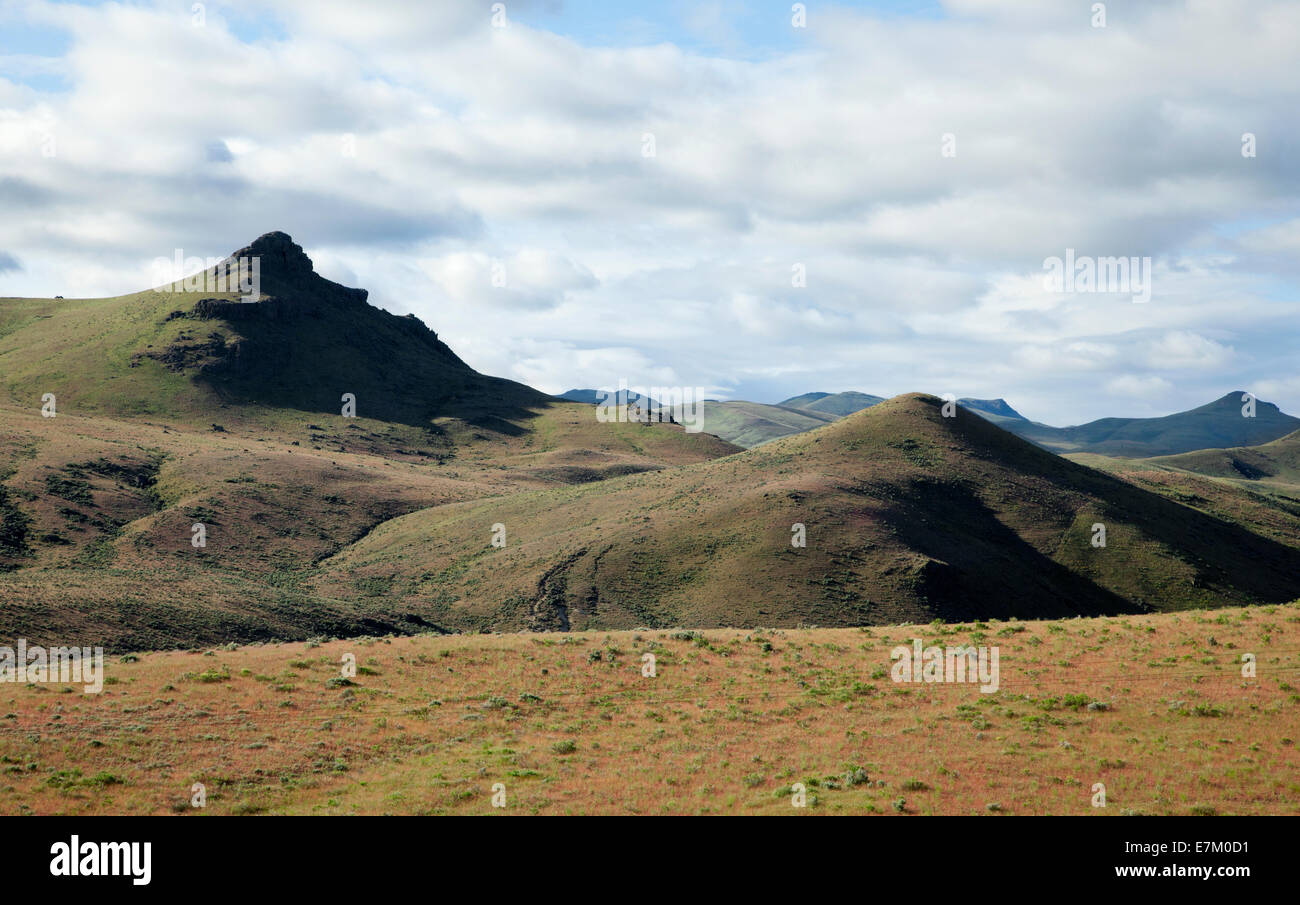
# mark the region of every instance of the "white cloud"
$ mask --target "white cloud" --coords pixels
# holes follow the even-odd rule
[[[1206,369],[1221,368],[1233,358],[1234,350],[1229,346],[1225,346],[1190,331],[1173,331],[1150,343],[1147,350],[1150,367],[1165,369]]]
[[[1165,379],[1155,376],[1144,376],[1125,374],[1114,378],[1106,382],[1105,387],[1108,392],[1114,395],[1136,397],[1146,399],[1165,396],[1172,388],[1172,384]]]

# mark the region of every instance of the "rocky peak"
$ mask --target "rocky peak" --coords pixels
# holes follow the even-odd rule
[[[315,274],[313,263],[300,246],[296,244],[288,234],[280,231],[272,231],[262,235],[247,246],[232,253],[231,258],[257,257],[261,259],[260,265],[263,279],[269,276],[276,279],[289,280],[296,278],[303,278]]]

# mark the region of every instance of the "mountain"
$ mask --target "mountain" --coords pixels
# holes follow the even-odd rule
[[[1204,449],[1256,445],[1277,439],[1300,428],[1300,419],[1284,413],[1273,403],[1256,401],[1254,417],[1243,417],[1243,391],[1234,391],[1210,403],[1188,411],[1155,418],[1104,418],[1078,426],[1059,428],[1015,418],[993,417],[997,424],[1057,453],[1086,452],[1112,456],[1147,457],[1170,455]]]
[[[563,400],[593,405],[606,404],[610,405],[625,406],[630,402],[656,411],[660,408],[660,403],[652,397],[626,390],[572,389],[556,397]]]
[[[1274,440],[1300,428],[1300,419],[1281,412],[1275,404],[1257,401],[1254,418],[1242,417],[1242,391],[1235,391],[1211,403],[1189,411],[1157,418],[1105,418],[1077,426],[1060,428],[1028,420],[1002,399],[960,398],[957,403],[992,422],[1043,447],[1059,453],[1094,453],[1111,456],[1144,457],[1176,454],[1215,447],[1249,446]],[[879,403],[881,398],[854,392],[833,394],[814,392],[786,399],[779,406],[803,411],[845,415]],[[755,445],[750,434],[737,430],[728,421],[719,436],[743,446]],[[759,430],[762,441],[796,432],[794,428],[813,429],[815,424],[791,424],[785,431]]]
[[[1300,431],[1261,446],[1203,450],[1170,456],[1132,459],[1087,453],[1067,453],[1066,457],[1081,464],[1110,473],[1185,505],[1241,526],[1283,544],[1300,550]]]
[[[775,438],[813,429],[835,420],[835,415],[820,411],[744,401],[721,401],[710,399],[701,401],[700,408],[702,430],[728,443],[747,448],[761,444]],[[635,403],[642,397],[628,391],[604,391],[592,389],[572,389],[556,398],[592,405],[601,404],[605,392],[612,392],[619,405],[626,405],[629,398]],[[649,397],[645,397],[651,410],[657,409],[660,403]]]
[[[117,298],[94,300],[4,300],[0,317],[0,374],[14,403],[38,404],[43,393],[52,392],[64,410],[130,416],[181,418],[200,422],[231,406],[247,412],[259,407],[319,414],[340,414],[344,393],[355,395],[357,415],[425,428],[437,416],[455,416],[477,424],[498,426],[527,416],[529,408],[544,405],[548,397],[524,385],[479,374],[461,360],[414,315],[397,316],[367,304],[367,291],[342,286],[317,275],[308,256],[284,233],[272,231],[191,281],[210,288],[187,290],[181,282]],[[212,290],[233,261],[259,258],[261,293],[255,302],[242,303],[238,289]]]
[[[1000,398],[989,400],[967,398],[957,399],[958,404],[983,416],[991,416],[996,423],[1001,423],[999,419],[1003,419],[1019,421],[1028,421],[1024,417],[1010,406],[1005,400]]]
[[[882,397],[851,391],[832,394],[817,392],[794,397],[779,403],[780,406],[797,408],[839,416],[848,415],[884,401]]]
[[[414,610],[440,625],[466,630],[569,629],[688,625],[764,626],[877,624],[982,618],[1039,618],[1288,601],[1300,595],[1300,550],[1257,536],[1243,528],[1049,453],[965,410],[945,419],[937,398],[913,393],[892,399],[813,431],[779,439],[729,457],[588,485],[432,508],[390,521],[323,564],[312,583],[318,595],[335,598],[361,580],[383,589],[390,608]],[[485,525],[509,524],[512,538],[505,550],[483,550]],[[806,548],[790,545],[795,524],[805,525]],[[1092,546],[1098,522],[1106,527],[1106,547]]]
[[[793,397],[775,405],[744,401],[712,402],[705,405],[704,429],[726,441],[747,448],[757,446],[777,438],[815,429],[839,418],[883,401],[881,397],[856,392],[830,393],[815,392]]]
[[[801,408],[809,404],[828,397],[832,394],[825,392],[811,392],[792,397],[777,404],[784,406]]]

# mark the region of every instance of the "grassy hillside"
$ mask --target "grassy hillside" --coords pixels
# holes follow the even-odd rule
[[[1171,467],[1200,474],[1239,481],[1248,481],[1257,486],[1285,485],[1291,487],[1300,486],[1300,430],[1277,440],[1257,446],[1222,449],[1205,449],[1186,454],[1149,459],[1149,464]]]
[[[1300,602],[1284,606],[1030,623],[1012,621],[807,631],[731,630],[376,638],[146,654],[108,662],[104,693],[85,696],[54,685],[0,685],[0,814],[789,814],[1079,814],[1293,814],[1300,794],[1296,771],[1300,718]],[[990,695],[969,684],[894,684],[889,650],[916,638],[927,644],[998,646],[1000,688]],[[338,677],[344,654],[354,655],[358,675],[345,683]],[[1241,677],[1241,655],[1256,655],[1257,677]],[[792,807],[791,786],[806,786],[807,808]],[[206,809],[192,807],[195,782],[206,788]],[[656,656],[655,678],[641,675],[644,653]],[[495,784],[504,784],[505,808],[491,806]],[[1092,807],[1097,782],[1105,785],[1106,807]]]
[[[798,408],[838,416],[846,416],[884,401],[882,397],[851,391],[829,394],[817,392],[791,398],[780,403],[780,406]]]
[[[1205,450],[1174,456],[1134,459],[1086,454],[1069,454],[1069,458],[1090,467],[1108,472],[1181,503],[1243,526],[1261,535],[1293,547],[1300,547],[1300,432],[1267,444],[1221,450]]]
[[[206,642],[425,629],[429,625],[418,612],[392,609],[355,588],[335,599],[313,595],[304,583],[320,561],[356,541],[388,519],[428,507],[546,487],[579,484],[715,458],[738,450],[712,436],[687,434],[674,425],[599,424],[590,409],[473,371],[417,319],[392,315],[366,304],[366,293],[323,280],[290,237],[272,232],[233,255],[261,260],[261,295],[256,303],[242,303],[234,286],[229,292],[187,291],[184,283],[110,299],[0,299],[0,637],[57,639],[76,632],[115,647],[147,648]],[[343,417],[342,393],[354,393],[358,417]],[[40,416],[45,392],[57,397],[56,417]],[[194,525],[204,526],[206,546],[192,544]]]
[[[241,303],[238,291],[186,290],[183,283],[110,299],[74,300],[0,299],[0,396],[14,406],[39,408],[44,393],[55,393],[60,412],[154,418],[188,426],[222,423],[230,410],[274,428],[283,425],[302,427],[311,416],[340,414],[344,392],[355,395],[357,415],[434,430],[429,422],[435,417],[452,417],[499,430],[512,430],[550,399],[523,385],[475,373],[414,316],[398,317],[367,304],[365,290],[346,288],[318,276],[301,248],[283,233],[269,233],[231,256],[261,260],[261,297],[256,303]]]
[[[237,253],[262,259],[262,294],[253,304],[227,294],[157,290],[106,300],[6,300],[0,311],[0,636],[43,641],[86,636],[117,651],[242,641],[432,631],[631,629],[640,626],[840,626],[986,618],[1046,618],[1287,601],[1300,595],[1300,551],[1292,536],[1297,509],[1280,489],[1270,502],[1174,463],[1149,465],[1124,480],[1065,461],[963,409],[945,419],[934,396],[904,395],[842,417],[833,410],[873,397],[813,394],[804,408],[706,402],[703,433],[689,434],[676,424],[598,423],[593,409],[474,372],[421,323],[369,307],[364,292],[323,280],[290,237],[272,232]],[[1235,459],[1285,480],[1295,462],[1284,446]],[[1187,479],[1230,490],[1184,494],[1171,485]],[[44,419],[38,407],[45,392],[58,394],[58,416]],[[355,393],[358,418],[340,413],[341,393]],[[1221,425],[1221,406],[1192,420]],[[1091,543],[1098,522],[1107,528],[1105,548]],[[743,452],[715,432],[756,447]],[[1260,404],[1262,420],[1286,418]]]
[[[750,448],[777,438],[810,430],[835,420],[836,416],[826,413],[744,401],[708,402],[702,404],[703,430],[737,446]]]
[[[323,563],[311,583],[322,596],[338,597],[364,585],[441,625],[465,629],[572,629],[678,625],[845,625],[999,617],[1037,618],[1285,601],[1300,595],[1300,551],[1046,452],[961,409],[957,418],[942,418],[939,399],[912,394],[888,401],[810,433],[784,438],[727,458],[580,487],[540,491],[441,506],[392,520]],[[486,545],[487,527],[507,525],[510,541],[504,550]],[[791,547],[792,525],[806,527],[807,547]],[[1106,525],[1107,547],[1092,546],[1092,525]]]

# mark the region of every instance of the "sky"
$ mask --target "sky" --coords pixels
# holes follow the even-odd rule
[[[324,3],[320,0],[106,3],[0,2],[0,296],[101,297],[149,287],[157,257],[221,257],[274,229],[290,233],[329,279],[369,289],[373,305],[418,316],[473,367],[554,393],[577,387],[692,387],[714,397],[773,402],[811,390],[1001,397],[1031,419],[1064,426],[1100,417],[1166,415],[1242,389],[1300,415],[1300,3],[1133,0],[926,0],[846,4],[719,0]],[[1121,256],[1149,275],[1149,296],[1110,284],[1052,285],[1048,261],[1069,256],[1077,267]]]

